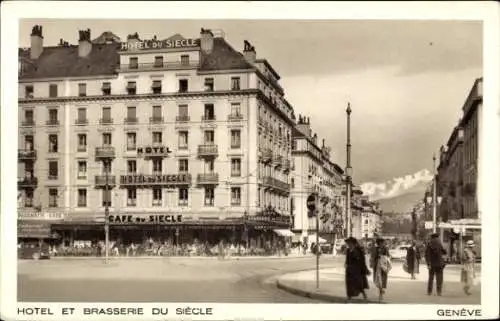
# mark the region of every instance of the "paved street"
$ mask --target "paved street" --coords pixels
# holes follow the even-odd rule
[[[453,304],[470,305],[481,304],[480,283],[472,289],[472,295],[468,296],[464,293],[460,281],[460,266],[456,265],[452,266],[450,265],[445,268],[443,292],[441,297],[433,295],[429,296],[426,293],[428,272],[426,267],[422,265],[420,271],[415,280],[411,280],[408,274],[403,271],[401,262],[393,262],[393,268],[389,274],[388,287],[383,302],[397,304],[415,303],[424,304]],[[334,267],[320,270],[320,286],[318,290],[316,287],[316,276],[315,271],[307,271],[285,274],[277,279],[279,288],[294,294],[336,303],[345,303],[345,276],[343,267]],[[369,298],[369,302],[363,301],[361,296],[352,302],[357,303],[367,303],[378,302],[378,292],[372,281],[372,276],[369,276],[370,288],[367,292]],[[477,278],[480,280],[480,273]]]
[[[299,258],[246,258],[221,261],[213,258],[166,258],[112,259],[109,265],[105,265],[101,259],[56,259],[44,261],[18,261],[18,300],[22,301],[99,302],[155,302],[201,302],[264,303],[307,303],[322,302],[294,295],[278,289],[276,285],[276,277],[285,273],[316,268],[314,257]],[[325,267],[334,267],[343,265],[343,258],[322,257],[321,264]]]

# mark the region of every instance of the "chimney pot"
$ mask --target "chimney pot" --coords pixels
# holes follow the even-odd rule
[[[42,26],[40,25],[35,25],[32,29],[31,36],[30,57],[32,59],[38,59],[38,57],[42,54],[43,50],[43,43]]]
[[[79,57],[87,57],[90,53],[92,49],[91,36],[90,28],[85,30],[79,30],[79,40],[78,51]]]

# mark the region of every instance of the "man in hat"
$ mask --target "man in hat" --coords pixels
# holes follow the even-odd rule
[[[433,291],[434,278],[436,278],[436,292],[439,297],[442,293],[443,277],[443,271],[445,266],[444,255],[446,255],[446,252],[442,244],[439,239],[439,234],[435,233],[431,235],[431,239],[427,245],[425,253],[425,257],[429,273],[427,292],[428,295],[431,295]]]

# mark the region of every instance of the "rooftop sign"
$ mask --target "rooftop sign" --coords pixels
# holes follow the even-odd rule
[[[165,40],[148,40],[133,42],[121,42],[121,50],[141,50],[162,49],[185,48],[196,47],[200,45],[197,39],[167,39]]]

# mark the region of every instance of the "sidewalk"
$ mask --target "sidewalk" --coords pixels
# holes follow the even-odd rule
[[[452,267],[445,269],[443,295],[440,297],[433,295],[429,297],[426,293],[428,271],[425,265],[421,266],[416,280],[411,280],[409,275],[402,268],[402,264],[395,263],[389,275],[388,286],[383,303],[402,304],[414,303],[423,304],[481,304],[480,292],[481,288],[479,284],[472,289],[473,295],[467,296],[463,291],[460,281],[460,268]],[[288,274],[283,275],[277,279],[277,287],[293,294],[329,302],[340,303],[346,303],[344,269],[339,267],[338,268],[324,269],[320,269],[320,286],[318,290],[316,287],[316,271],[314,270]],[[361,296],[353,301],[353,303],[378,303],[378,292],[373,283],[373,278],[370,274],[369,279],[368,302],[363,300]],[[482,277],[479,273],[478,278]]]
[[[188,259],[201,260],[219,260],[219,256],[151,256],[114,256],[110,255],[109,258],[111,260],[132,260],[137,259],[141,260],[148,259],[155,259],[184,260]],[[223,260],[252,260],[275,259],[287,259],[310,258],[314,258],[314,254],[300,255],[295,254],[291,254],[287,256],[283,255],[279,256],[278,255],[268,256],[226,256]],[[97,257],[95,256],[55,256],[50,258],[53,260],[104,260],[104,256]],[[32,261],[30,260],[21,260],[24,261]]]

